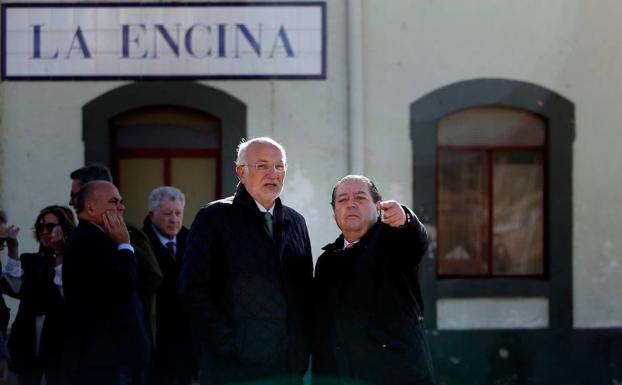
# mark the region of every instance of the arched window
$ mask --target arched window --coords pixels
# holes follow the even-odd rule
[[[426,308],[426,327],[431,328],[484,328],[499,329],[531,327],[568,330],[572,327],[572,145],[574,138],[574,105],[562,96],[538,85],[505,79],[476,79],[456,83],[438,89],[413,102],[410,107],[414,172],[413,199],[417,211],[429,227],[433,240],[426,263],[422,264],[421,277]],[[518,307],[537,322],[523,325],[523,319],[489,319],[491,314],[503,314],[505,309]],[[479,311],[490,305],[492,312]]]

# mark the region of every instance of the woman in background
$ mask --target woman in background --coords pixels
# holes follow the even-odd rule
[[[21,300],[16,318],[11,328],[8,344],[10,356],[10,367],[17,375],[18,385],[39,385],[44,375],[47,385],[57,385],[62,384],[61,364],[63,340],[63,316],[64,312],[61,276],[65,239],[76,226],[73,214],[69,208],[61,206],[49,206],[40,211],[34,226],[34,235],[40,245],[38,253],[25,253],[20,256],[23,272],[20,289],[13,295]]]

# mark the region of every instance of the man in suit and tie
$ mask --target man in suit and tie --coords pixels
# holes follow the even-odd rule
[[[132,383],[136,374],[141,372],[148,361],[150,346],[143,308],[136,291],[137,261],[123,217],[124,206],[118,190],[112,183],[104,181],[93,181],[82,186],[77,201],[79,225],[70,235],[66,243],[63,271],[63,281],[66,313],[65,358],[67,380],[70,385],[112,385]]]
[[[134,249],[138,264],[137,279],[137,291],[145,310],[147,318],[151,329],[155,329],[155,292],[162,282],[163,278],[158,264],[146,235],[136,227],[129,223],[126,223],[130,237],[130,241]],[[101,180],[113,183],[110,171],[106,166],[99,164],[90,164],[73,171],[69,174],[72,181],[70,192],[70,196],[69,205],[77,210],[77,198],[82,186],[92,181]]]
[[[149,213],[144,222],[143,232],[147,235],[163,275],[163,282],[156,292],[156,321],[155,346],[150,373],[150,385],[190,385],[196,371],[195,367],[192,341],[187,318],[180,309],[178,297],[179,278],[182,258],[185,248],[186,240],[189,232],[187,228],[182,225],[185,205],[185,196],[179,189],[169,186],[163,186],[155,189],[149,194],[148,203]]]
[[[200,210],[192,225],[184,258],[180,282],[180,298],[196,327],[193,331],[201,344],[201,384],[206,385],[255,382],[276,385],[300,385],[309,361],[308,337],[311,313],[312,255],[306,224],[302,215],[282,204],[279,196],[283,187],[286,171],[286,155],[282,145],[269,138],[257,138],[239,144],[236,170],[240,183],[234,196],[213,202]]]

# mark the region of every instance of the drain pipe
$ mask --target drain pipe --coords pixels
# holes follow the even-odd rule
[[[362,43],[363,39],[362,18],[362,0],[348,0],[347,7],[347,33],[348,55],[348,172],[350,174],[364,174],[364,98],[363,75],[363,50]]]

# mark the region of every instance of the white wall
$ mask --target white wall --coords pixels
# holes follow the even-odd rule
[[[617,112],[622,94],[622,4],[614,1],[591,2],[562,0],[552,1],[425,1],[393,1],[370,0],[364,2],[365,24],[366,171],[388,195],[412,203],[412,166],[409,135],[409,104],[431,91],[454,82],[474,78],[497,77],[531,82],[550,89],[573,101],[576,106],[576,140],[574,144],[574,265],[574,318],[576,327],[622,326],[622,280],[621,223],[616,207],[622,204],[622,188],[618,168],[622,163],[621,140],[617,130],[620,120]]]
[[[611,0],[594,2],[575,0],[529,0],[518,2],[507,0],[483,0],[464,2],[444,0],[363,0],[365,173],[376,181],[384,196],[416,206],[412,199],[412,158],[409,131],[409,104],[431,91],[457,81],[485,77],[497,77],[531,82],[559,93],[576,104],[576,140],[574,144],[573,196],[574,200],[574,316],[576,327],[622,326],[622,280],[621,225],[615,210],[621,205],[622,189],[618,169],[622,159],[618,112],[622,91],[622,3]],[[331,185],[347,171],[347,86],[346,1],[328,1],[328,64],[326,81],[213,81],[204,83],[225,91],[247,103],[249,136],[270,135],[283,143],[288,152],[290,167],[282,199],[307,217],[316,257],[321,252],[320,247],[337,236],[329,203]],[[0,204],[23,230],[23,252],[36,249],[28,233],[37,210],[50,203],[66,203],[69,194],[68,172],[83,163],[81,108],[88,101],[125,83],[113,82],[5,82],[0,85]]]

